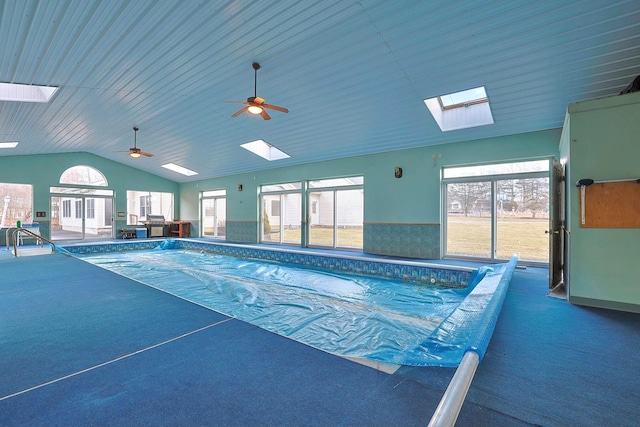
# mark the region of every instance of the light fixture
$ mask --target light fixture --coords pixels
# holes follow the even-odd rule
[[[169,163],[167,164],[161,165],[162,167],[187,176],[197,175],[199,173],[194,171],[193,171],[173,163]]]
[[[17,147],[18,143],[19,142],[0,142],[0,149],[10,148],[14,148]]]
[[[248,107],[248,112],[255,115],[258,115],[262,113],[262,108],[257,106],[252,105]]]
[[[134,152],[130,152],[130,156],[133,158],[138,158],[140,157],[140,153],[138,152],[132,151]]]

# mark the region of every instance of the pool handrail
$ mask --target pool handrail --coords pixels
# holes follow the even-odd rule
[[[453,427],[456,422],[479,363],[479,356],[477,352],[471,350],[466,352],[430,421],[427,427]]]
[[[18,246],[18,242],[17,233],[23,233],[29,235],[35,239],[40,242],[40,246],[43,247],[45,242],[49,243],[52,247],[52,253],[56,253],[57,249],[55,243],[48,239],[27,229],[20,227],[12,227],[7,229],[6,234],[6,238],[7,250],[11,249],[10,248],[9,231],[14,230],[11,236],[11,242],[13,243],[14,251],[14,257],[18,256],[17,250]]]

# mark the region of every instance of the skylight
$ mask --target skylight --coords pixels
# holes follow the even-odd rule
[[[289,158],[290,156],[267,142],[261,140],[257,140],[252,142],[241,144],[241,147],[269,161],[279,160],[282,159]]]
[[[453,93],[439,96],[423,100],[442,131],[447,131],[487,125],[494,123],[487,95],[484,86]]]
[[[0,142],[0,149],[4,149],[15,148],[18,144],[18,142]]]
[[[194,171],[193,171],[173,163],[168,163],[161,166],[172,171],[182,174],[186,176],[191,176],[196,175],[199,173]]]
[[[29,102],[39,102],[44,103],[48,102],[58,89],[57,87],[31,85],[4,83],[0,83],[0,101]]]
[[[465,106],[465,104],[488,102],[488,101],[484,87],[479,87],[446,95],[442,95],[439,97],[443,109],[458,108]]]

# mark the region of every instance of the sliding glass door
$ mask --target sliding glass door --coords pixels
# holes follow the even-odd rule
[[[350,177],[348,178],[336,178],[309,182],[307,196],[308,216],[308,246],[314,246],[336,248],[363,249],[363,218],[364,200],[363,177]]]
[[[75,240],[106,239],[113,238],[113,199],[108,197],[51,196],[50,200],[51,206],[51,239],[55,241],[64,240]]]
[[[492,258],[492,233],[491,182],[472,182],[452,183],[446,185],[446,198],[448,208],[446,214],[446,241],[447,255],[454,256],[464,256],[486,258]]]
[[[201,211],[202,225],[201,236],[208,237],[220,239],[225,239],[226,235],[226,190],[216,190],[212,191],[206,191],[201,194]]]
[[[444,255],[451,257],[464,257],[494,260],[505,260],[517,253],[521,261],[535,263],[549,263],[549,237],[546,232],[549,226],[549,160],[443,169],[444,199]]]
[[[51,217],[51,239],[55,241],[68,240],[110,239],[114,237],[113,219],[113,210],[114,202],[112,190],[87,188],[51,187],[50,205]]]

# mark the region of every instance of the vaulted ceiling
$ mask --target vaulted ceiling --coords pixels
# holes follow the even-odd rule
[[[0,150],[0,156],[77,152],[92,153],[175,181],[183,182],[309,162],[562,127],[567,105],[575,101],[618,94],[640,73],[640,2],[616,0],[563,1],[475,0],[450,1],[328,0],[310,1],[82,0],[0,0],[0,82],[60,87],[49,103],[0,102],[0,141],[19,141],[18,148]],[[479,86],[486,86],[495,124],[442,133],[422,100]],[[259,62],[257,93],[268,103],[289,108],[289,114],[273,111],[269,122],[247,114],[230,117],[240,106],[223,101],[243,101],[254,93],[254,62]],[[292,157],[271,163],[241,148],[240,144],[263,138]],[[133,144],[133,127],[138,126],[137,146],[155,156],[131,159],[126,152]],[[188,178],[159,167],[171,161],[200,173]]]

